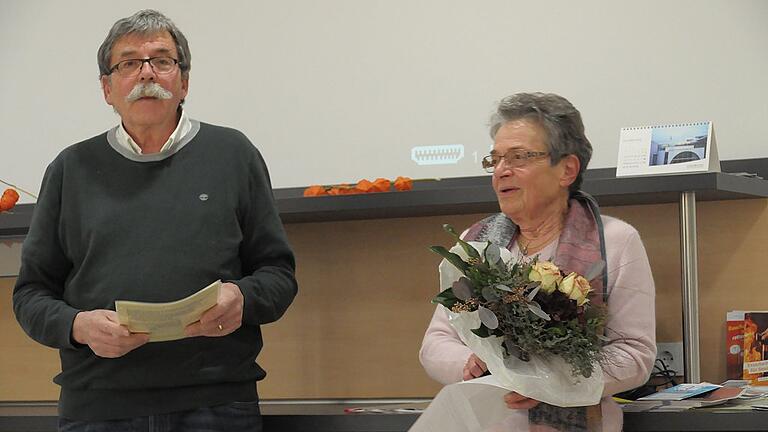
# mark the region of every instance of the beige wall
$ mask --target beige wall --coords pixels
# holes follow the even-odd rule
[[[259,360],[269,373],[259,388],[263,398],[431,397],[440,388],[423,373],[417,358],[421,337],[433,310],[428,298],[437,291],[436,268],[439,258],[427,250],[429,245],[451,243],[439,227],[445,222],[464,228],[483,215],[453,216],[298,224],[287,225],[287,232],[297,254],[300,294],[284,318],[264,328],[265,349]],[[724,316],[730,309],[768,309],[768,299],[758,270],[768,259],[768,199],[707,202],[698,203],[699,296],[701,308],[701,379],[718,383],[725,379]],[[604,213],[624,219],[639,229],[649,254],[657,289],[657,337],[660,342],[678,341],[682,339],[678,216],[676,204],[606,207]],[[0,400],[56,400],[59,389],[49,381],[59,368],[56,351],[37,345],[23,334],[13,319],[10,304],[13,278],[0,279]]]

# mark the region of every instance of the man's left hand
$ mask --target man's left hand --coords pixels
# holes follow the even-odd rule
[[[244,299],[242,293],[237,285],[230,283],[222,283],[219,294],[217,304],[205,312],[201,316],[200,320],[187,326],[185,330],[186,335],[191,337],[200,336],[217,337],[227,335],[241,327],[242,322]]]
[[[513,409],[529,409],[534,407],[538,405],[540,401],[526,397],[515,392],[510,392],[504,396],[504,400],[508,408]]]

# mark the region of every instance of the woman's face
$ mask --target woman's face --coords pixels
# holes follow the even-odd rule
[[[494,190],[497,196],[502,212],[517,223],[544,218],[552,212],[561,211],[568,197],[568,187],[575,179],[575,174],[578,174],[578,159],[571,154],[552,166],[549,155],[526,160],[520,166],[512,167],[503,159],[495,166],[492,181]],[[494,154],[503,155],[512,150],[520,150],[534,152],[549,152],[546,142],[546,131],[534,121],[521,119],[505,123],[496,133],[493,149]],[[573,172],[574,159],[576,173]]]

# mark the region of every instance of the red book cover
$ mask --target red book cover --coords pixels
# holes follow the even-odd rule
[[[768,385],[768,312],[746,312],[744,315],[743,328],[743,372],[742,379],[749,380],[750,385]]]

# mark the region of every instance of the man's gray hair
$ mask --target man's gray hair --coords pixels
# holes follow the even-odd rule
[[[573,154],[577,156],[580,162],[580,168],[578,176],[569,189],[572,193],[580,189],[583,178],[583,174],[591,158],[592,152],[592,146],[585,134],[584,127],[580,112],[564,97],[554,94],[538,93],[519,93],[503,98],[499,104],[496,112],[492,115],[490,123],[490,134],[493,139],[499,129],[505,124],[511,121],[523,119],[534,121],[543,128],[547,136],[547,144],[550,155],[551,164],[554,165],[567,155]]]
[[[182,33],[170,19],[158,11],[148,9],[140,11],[129,17],[123,18],[116,22],[99,48],[97,56],[100,76],[110,75],[112,51],[115,42],[122,37],[129,34],[149,35],[165,31],[169,32],[175,42],[178,56],[178,64],[184,78],[188,78],[191,67],[191,55],[186,37]]]

